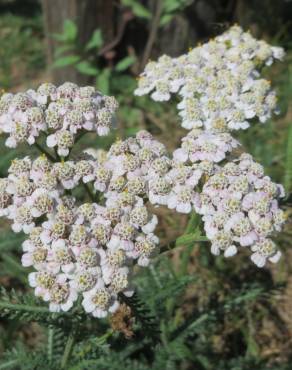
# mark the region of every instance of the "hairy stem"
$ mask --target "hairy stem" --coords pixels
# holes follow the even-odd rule
[[[61,369],[65,369],[67,368],[67,364],[72,351],[75,343],[75,336],[73,330],[72,330],[68,337],[67,343],[66,343],[63,355],[61,361]]]
[[[50,313],[49,309],[45,307],[29,306],[30,305],[21,304],[17,304],[6,302],[4,302],[0,301],[0,309],[8,309],[16,311],[34,312],[37,313],[46,313],[46,314]]]
[[[51,312],[47,307],[33,306],[22,304],[12,303],[4,301],[0,301],[0,310],[7,310],[20,311],[36,313],[45,314],[51,314]],[[70,314],[66,312],[61,312],[57,314],[63,316],[70,316]]]
[[[194,244],[197,240],[195,240],[190,242],[186,242],[186,245],[181,255],[181,260],[180,273],[183,277],[187,272],[190,257],[193,250]],[[190,218],[183,236],[190,235],[195,235],[197,239],[197,235],[199,232],[199,225],[200,219],[198,214],[197,214],[193,211]],[[184,239],[188,241],[188,238]],[[192,240],[191,237],[190,240]]]
[[[48,332],[48,338],[47,351],[48,361],[51,362],[52,362],[53,356],[53,347],[54,333],[54,329],[53,327],[49,327]]]

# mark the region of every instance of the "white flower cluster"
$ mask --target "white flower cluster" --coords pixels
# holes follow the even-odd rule
[[[181,146],[173,152],[172,167],[182,166],[189,171],[192,179],[197,177],[197,181],[192,181],[189,191],[200,196],[195,201],[172,207],[176,198],[171,195],[164,204],[181,212],[189,212],[193,209],[203,215],[207,237],[212,241],[212,252],[217,255],[222,249],[226,257],[234,255],[239,247],[250,246],[253,253],[251,259],[260,267],[264,266],[267,259],[275,263],[281,256],[270,236],[275,231],[280,231],[284,220],[284,212],[278,208],[277,197],[284,195],[283,188],[272,183],[269,177],[264,177],[263,168],[252,160],[251,155],[243,155],[238,162],[229,162],[222,168],[218,164],[227,159],[228,154],[241,144],[230,135],[231,131],[248,128],[252,120],[258,119],[263,124],[276,110],[276,97],[270,86],[270,82],[260,77],[260,68],[265,65],[271,65],[275,59],[283,59],[284,49],[271,46],[264,41],[254,39],[249,32],[245,32],[238,26],[233,26],[225,33],[177,58],[171,58],[165,55],[159,58],[157,62],[149,62],[139,79],[135,95],[150,94],[154,101],[169,101],[172,94],[177,94],[180,101],[177,106],[182,120],[182,127],[191,131],[182,139]],[[209,178],[200,193],[202,179]],[[180,182],[174,178],[174,185]],[[170,173],[177,171],[173,168]],[[181,186],[174,186],[173,190]]]
[[[267,259],[272,262],[277,262],[281,256],[281,252],[277,250],[276,245],[269,237],[276,231],[280,231],[285,219],[284,212],[278,207],[278,199],[284,196],[284,191],[281,185],[273,183],[269,177],[264,175],[264,170],[261,165],[253,161],[252,156],[248,154],[242,154],[239,159],[228,163],[211,176],[203,187],[201,195],[201,206],[199,213],[203,215],[204,227],[207,236],[212,242],[211,250],[213,254],[219,255],[222,250],[225,256],[229,257],[237,253],[239,247],[248,247],[252,250],[251,259],[258,267],[263,267]]]
[[[131,295],[133,291],[129,284],[130,277],[133,264],[136,260],[141,265],[148,265],[149,257],[155,253],[158,239],[152,232],[156,224],[151,220],[151,216],[141,202],[134,202],[131,207],[115,206],[101,206],[96,203],[84,203],[78,207],[72,199],[61,198],[55,212],[48,215],[48,219],[39,226],[32,229],[28,240],[23,243],[24,254],[22,260],[23,266],[33,266],[37,271],[29,274],[30,285],[35,288],[35,294],[50,302],[50,311],[69,310],[80,294],[83,298],[82,304],[86,312],[90,313],[95,317],[104,317],[110,312],[114,312],[118,307],[118,293],[122,292],[127,295]]]
[[[104,96],[98,92],[91,86],[79,87],[73,83],[67,82],[62,85],[57,87],[50,83],[45,83],[39,86],[38,90],[29,90],[23,93],[18,93],[14,94],[8,93],[1,96],[0,103],[0,131],[9,135],[5,143],[8,147],[15,148],[21,143],[26,142],[30,145],[34,144],[36,140],[42,132],[47,134],[46,142],[48,147],[56,147],[59,156],[66,157],[73,146],[77,134],[79,130],[94,131],[101,136],[108,134],[113,120],[114,113],[118,107],[118,104],[114,97]]]
[[[212,252],[217,255],[222,250],[227,257],[235,254],[240,247],[250,247],[252,261],[262,268],[267,260],[275,262],[280,258],[280,254],[270,237],[274,231],[280,231],[285,218],[278,206],[277,198],[283,196],[282,187],[271,182],[270,178],[264,175],[262,166],[254,162],[249,154],[244,154],[238,159],[228,163],[228,155],[240,144],[229,133],[232,129],[247,128],[249,119],[257,117],[264,122],[275,108],[276,100],[268,82],[259,78],[257,67],[265,63],[269,65],[275,58],[282,58],[282,49],[271,47],[263,41],[257,41],[238,27],[233,27],[230,31],[178,58],[161,57],[157,63],[149,63],[139,82],[138,96],[154,90],[151,96],[156,100],[169,100],[171,93],[178,93],[182,98],[178,106],[184,127],[190,130],[171,158],[167,155],[166,147],[146,131],[140,131],[135,137],[115,142],[108,151],[88,149],[76,157],[72,157],[71,149],[81,135],[90,130],[101,136],[109,133],[118,104],[113,97],[103,96],[91,87],[81,87],[69,82],[57,87],[49,83],[41,85],[38,89],[16,94],[4,94],[0,100],[0,132],[8,134],[6,146],[14,148],[21,143],[35,144],[46,153],[33,160],[28,157],[13,160],[6,178],[0,178],[0,215],[12,220],[13,232],[23,231],[28,237],[23,246],[22,264],[36,269],[29,276],[29,284],[35,288],[35,294],[49,302],[50,311],[68,311],[77,300],[82,302],[83,309],[95,317],[105,317],[119,307],[119,294],[132,295],[131,276],[134,265],[147,266],[159,250],[157,237],[154,233],[158,220],[149,210],[148,202],[155,206],[164,205],[181,213],[195,211],[203,216],[205,231],[212,244]],[[83,203],[74,197],[72,191],[79,186],[83,186],[91,200]],[[56,149],[54,157],[35,141],[42,132],[46,140],[46,146]],[[218,166],[224,159],[227,163],[222,167]]]
[[[120,173],[118,178],[114,172],[106,168],[104,164],[92,157],[75,161],[52,163],[43,155],[32,162],[28,157],[13,161],[7,178],[2,179],[0,184],[1,214],[13,220],[12,229],[16,232],[23,230],[29,237],[23,244],[24,253],[22,260],[23,266],[33,266],[37,271],[29,274],[29,282],[35,289],[35,294],[50,302],[50,310],[55,311],[70,309],[80,293],[83,295],[83,308],[97,317],[104,317],[109,312],[113,312],[118,306],[118,293],[133,294],[129,284],[129,278],[134,262],[142,266],[148,266],[151,257],[157,253],[158,239],[153,233],[157,223],[157,217],[149,213],[140,194],[145,194],[139,189],[140,183],[126,178],[123,181]],[[105,195],[107,198],[104,207],[94,202],[77,205],[75,198],[64,195],[64,190],[76,187],[80,181],[87,183],[92,182],[93,186],[101,192],[108,191]]]
[[[182,117],[182,126],[187,129],[202,127],[208,130],[216,132],[225,132],[249,128],[250,120],[256,118],[264,123],[276,109],[276,97],[270,86],[270,82],[261,78],[258,70],[263,64],[270,65],[276,59],[282,59],[284,55],[283,49],[278,47],[272,47],[265,42],[254,39],[250,33],[245,33],[239,26],[233,26],[230,30],[210,41],[193,49],[188,53],[177,58],[171,58],[165,55],[159,58],[157,62],[149,62],[141,76],[138,82],[138,87],[135,91],[135,95],[143,95],[151,93],[152,99],[156,101],[166,101],[170,99],[172,94],[177,94],[181,100],[177,106],[180,111],[179,115]]]

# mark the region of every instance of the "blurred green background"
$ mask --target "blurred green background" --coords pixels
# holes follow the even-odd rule
[[[58,84],[65,81],[94,85],[105,94],[115,95],[120,103],[117,131],[105,139],[99,140],[89,134],[82,139],[76,151],[88,146],[108,148],[117,136],[124,138],[144,128],[150,131],[171,150],[177,146],[183,134],[174,105],[167,103],[158,104],[145,97],[133,97],[137,77],[149,59],[154,59],[165,53],[176,57],[197,44],[223,32],[236,22],[256,37],[265,39],[271,44],[284,47],[287,54],[285,60],[263,71],[265,77],[271,80],[277,92],[281,114],[264,125],[257,124],[247,131],[238,135],[246,150],[265,166],[266,172],[273,180],[284,184],[287,194],[283,205],[289,216],[287,225],[277,241],[284,254],[280,264],[258,271],[244,255],[227,261],[210,256],[208,245],[187,245],[158,258],[155,265],[148,271],[137,273],[136,283],[139,291],[153,313],[158,316],[162,340],[161,368],[188,369],[292,369],[292,296],[291,206],[292,176],[292,107],[291,62],[292,54],[291,27],[292,1],[283,0],[51,0],[0,0],[0,88],[6,91],[21,91],[47,81]],[[21,236],[14,236],[9,230],[8,224],[1,219],[0,236],[0,284],[8,290],[26,291],[26,270],[19,265]],[[38,324],[12,321],[4,316],[0,322],[0,358],[6,351],[20,346],[34,351],[46,335]],[[159,233],[163,244],[173,240],[184,231],[187,220],[166,210],[155,210],[160,219]],[[32,153],[25,145],[15,151],[6,149],[0,138],[0,175],[5,176],[11,160],[17,156]],[[125,355],[127,361],[150,362],[149,367],[156,369],[156,359],[148,360],[147,349],[143,348]],[[179,344],[171,342],[173,334],[179,327],[202,320],[203,326],[193,326],[187,335],[182,332]],[[102,365],[101,369],[115,369],[114,358],[112,364]],[[39,369],[38,365],[23,365],[20,369]],[[118,348],[123,353],[130,341]],[[233,304],[228,303],[234,295]]]

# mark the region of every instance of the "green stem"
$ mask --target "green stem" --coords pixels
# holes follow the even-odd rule
[[[185,232],[185,234],[195,233],[198,225],[199,225],[199,216],[194,212],[192,212],[191,216],[187,225]]]
[[[192,212],[184,234],[181,238],[178,238],[176,244],[180,243],[179,242],[179,239],[183,242],[181,243],[186,245],[181,255],[181,264],[179,271],[180,271],[180,275],[183,276],[187,273],[189,261],[192,251],[193,251],[194,243],[198,241],[199,227],[200,220],[199,215],[194,212]],[[194,238],[191,237],[194,236]]]
[[[73,331],[69,334],[68,338],[64,351],[61,361],[61,369],[65,369],[67,368],[67,364],[72,351],[75,343],[75,336]]]
[[[161,247],[160,249],[160,253],[163,253],[173,249],[180,246],[196,242],[207,242],[210,240],[205,236],[193,234],[186,234],[173,241],[172,241],[166,245]]]
[[[51,364],[53,357],[53,345],[54,333],[54,329],[53,327],[49,327],[48,332],[48,345],[47,350],[48,360]]]
[[[184,249],[182,254],[181,255],[181,261],[180,265],[179,274],[180,276],[184,276],[187,274],[188,270],[189,263],[191,255],[193,250],[194,244],[188,244]]]
[[[51,161],[56,162],[57,160],[39,144],[36,141],[34,144],[38,150],[47,156]]]
[[[109,338],[114,334],[114,331],[111,329],[109,330],[103,335],[97,338],[97,344],[99,345],[103,345],[107,340]]]
[[[46,315],[51,314],[51,311],[46,307],[31,306],[23,304],[12,303],[8,302],[0,301],[0,310],[3,309],[3,310],[8,309],[15,311],[21,311],[30,312],[48,314]],[[63,316],[63,315],[67,316],[70,314],[66,312],[61,312],[57,314]]]
[[[47,314],[50,313],[49,309],[48,309],[45,307],[40,307],[30,306],[22,304],[17,304],[6,302],[0,302],[0,309],[10,309],[16,311],[34,312],[37,313],[43,313]]]

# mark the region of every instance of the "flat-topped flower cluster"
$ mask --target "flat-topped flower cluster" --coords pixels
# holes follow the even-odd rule
[[[227,163],[212,176],[208,180],[204,185],[201,195],[201,206],[199,213],[203,215],[204,227],[207,237],[212,241],[211,252],[217,256],[222,250],[227,258],[234,255],[240,247],[250,247],[252,253],[251,260],[260,267],[264,267],[267,258],[272,262],[278,262],[281,255],[274,243],[269,237],[274,231],[280,231],[285,219],[284,212],[279,208],[277,199],[284,196],[284,190],[282,185],[273,183],[269,177],[264,175],[264,168],[259,164],[254,162],[251,155],[244,153],[239,159]]]
[[[245,33],[239,26],[233,26],[229,31],[177,58],[172,58],[165,55],[161,56],[157,62],[149,62],[138,81],[138,87],[135,91],[135,95],[143,95],[151,93],[151,98],[156,101],[165,101],[170,100],[172,94],[177,94],[180,100],[177,106],[182,120],[182,127],[189,129],[202,127],[209,131],[218,132],[224,132],[249,128],[251,119],[257,119],[261,122],[265,122],[276,109],[276,95],[271,89],[270,82],[260,77],[259,69],[264,65],[271,65],[275,59],[282,59],[284,55],[283,49],[278,47],[272,47],[265,42],[254,39],[250,33]]]
[[[1,214],[12,220],[12,229],[16,232],[22,231],[29,236],[23,244],[23,266],[33,266],[37,271],[29,274],[29,282],[35,289],[35,294],[50,302],[51,311],[68,310],[80,294],[84,295],[82,303],[86,312],[91,312],[93,316],[102,317],[118,308],[118,293],[132,294],[133,290],[129,287],[129,278],[134,263],[146,267],[151,259],[158,251],[158,237],[153,233],[157,223],[157,217],[149,212],[145,205],[146,179],[147,168],[166,150],[163,145],[153,139],[151,135],[143,131],[136,138],[114,144],[107,155],[92,151],[78,159],[52,163],[44,154],[32,161],[29,157],[14,160],[8,170],[9,176],[1,180]],[[74,196],[65,194],[82,183],[91,185],[93,198],[88,202],[79,204]],[[132,151],[140,153],[140,159],[130,153],[130,146]],[[105,199],[102,203],[97,196],[102,194]]]
[[[7,135],[6,146],[13,148],[22,143],[34,144],[45,153],[34,159],[29,157],[13,160],[8,170],[8,177],[0,179],[0,215],[11,220],[13,232],[25,232],[27,239],[23,244],[22,265],[34,267],[35,271],[29,274],[29,282],[36,294],[49,302],[50,311],[68,311],[79,300],[85,311],[96,317],[104,317],[118,309],[120,294],[132,295],[131,277],[134,265],[147,266],[159,250],[159,238],[154,234],[158,220],[147,205],[166,206],[180,213],[196,212],[202,216],[205,232],[211,243],[211,252],[217,255],[222,251],[226,257],[232,256],[241,248],[250,247],[252,261],[261,268],[266,261],[277,262],[281,255],[271,238],[275,231],[280,231],[285,219],[284,212],[278,207],[278,199],[284,196],[283,188],[264,175],[263,167],[246,154],[232,160],[228,157],[241,144],[229,134],[233,129],[248,128],[250,119],[258,118],[262,122],[269,118],[276,105],[275,96],[268,82],[260,78],[258,66],[282,57],[282,49],[272,47],[233,26],[230,31],[178,58],[163,57],[156,63],[150,62],[141,78],[136,93],[143,94],[154,90],[151,96],[156,100],[168,100],[171,93],[178,93],[181,98],[179,105],[184,127],[190,130],[181,142],[181,146],[169,155],[164,145],[156,140],[149,132],[142,130],[135,137],[116,141],[108,151],[89,149],[73,157],[71,150],[80,136],[89,131],[101,135],[107,135],[115,120],[114,114],[119,105],[113,97],[104,96],[91,87],[81,87],[69,82],[57,87],[49,83],[41,85],[38,89],[16,94],[4,94],[0,100],[0,130]],[[38,139],[40,135],[48,148],[43,148]],[[83,198],[74,190],[83,187]]]
[[[1,96],[0,103],[0,130],[9,135],[5,143],[6,146],[13,148],[17,147],[21,143],[26,142],[30,145],[34,144],[37,138],[43,133],[49,133],[46,138],[46,143],[48,147],[56,147],[57,153],[61,156],[67,156],[70,150],[73,146],[77,135],[81,130],[92,131],[96,132],[100,136],[107,135],[113,122],[113,114],[119,106],[115,98],[103,95],[97,92],[92,86],[78,87],[75,83],[67,82],[58,87],[50,83],[43,83],[36,91],[31,89],[23,93],[12,94],[8,93]]]

